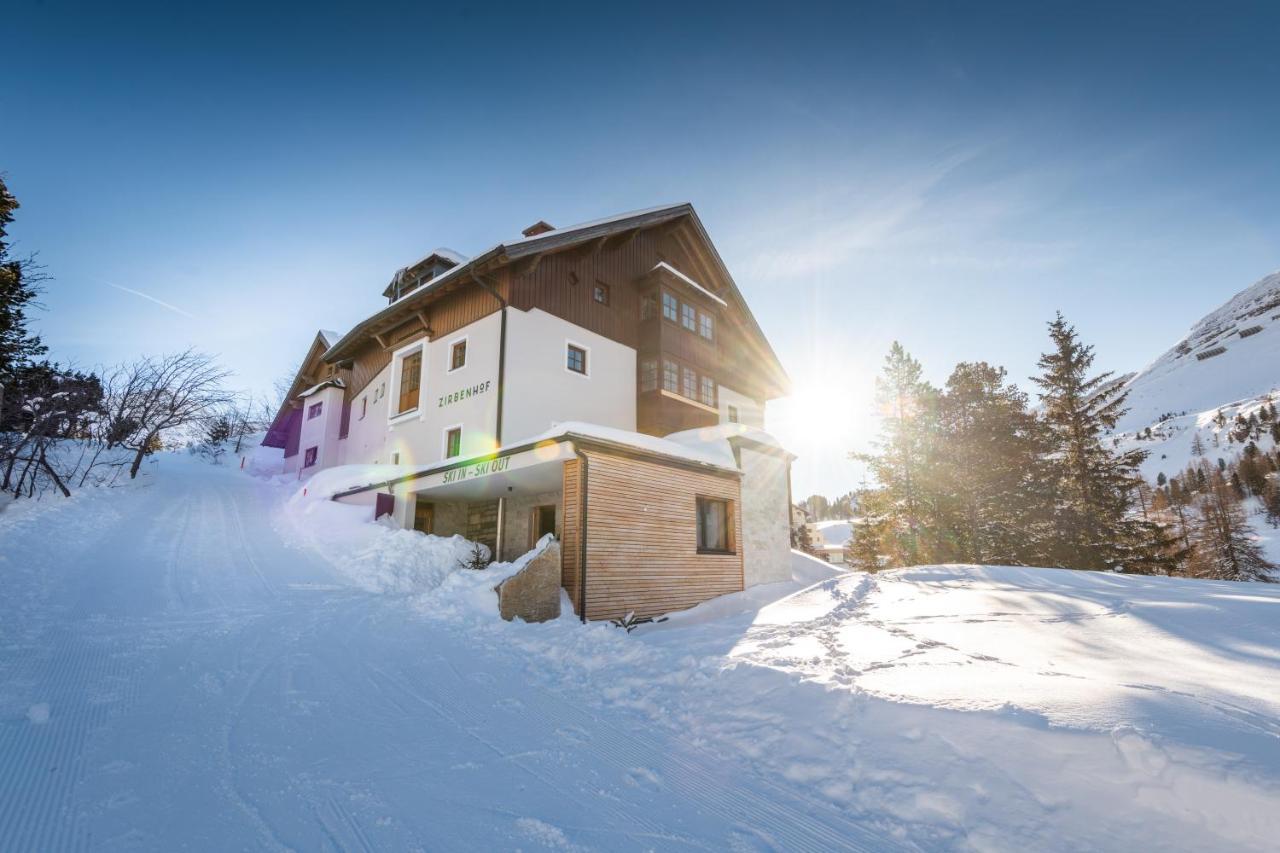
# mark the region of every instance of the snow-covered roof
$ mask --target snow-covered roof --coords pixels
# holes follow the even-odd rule
[[[481,458],[508,455],[544,442],[572,441],[579,439],[615,445],[673,459],[711,467],[727,472],[740,473],[731,448],[725,438],[700,445],[690,437],[683,436],[680,441],[580,421],[568,421],[555,424],[544,432],[507,443],[494,450],[468,458],[454,458],[405,470],[406,466],[396,466],[398,476],[389,479],[393,482],[414,479]],[[387,485],[387,478],[352,484],[343,495]]]
[[[339,377],[330,377],[298,394],[298,398],[304,398],[312,395],[325,388],[330,386],[340,388],[344,388],[345,384]]]
[[[561,228],[556,228],[530,236],[505,242],[505,246],[514,246],[555,236],[561,236],[577,231],[609,224],[640,216],[661,212],[690,205],[687,201],[682,203],[661,205],[648,208],[630,211]]]
[[[692,449],[703,449],[713,453],[733,455],[732,448],[735,441],[748,442],[773,448],[782,453],[792,456],[773,435],[761,429],[737,423],[722,423],[714,426],[690,429],[670,434],[662,441],[673,442]]]
[[[342,333],[335,330],[321,329],[318,333],[323,340],[327,347],[331,347],[341,339]]]
[[[679,279],[697,291],[721,305],[727,307],[727,302],[706,288],[701,285],[685,274],[666,262],[661,261],[649,271],[654,272],[660,270],[665,270]]]

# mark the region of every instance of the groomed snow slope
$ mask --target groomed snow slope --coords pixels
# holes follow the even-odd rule
[[[1256,397],[1280,387],[1280,271],[1263,278],[1196,323],[1186,337],[1127,382],[1129,411],[1117,425],[1117,432],[1133,432],[1154,424],[1166,414],[1193,414]]]
[[[0,519],[0,847],[19,849],[786,849],[1269,849],[1280,834],[1280,589],[1263,585],[1208,583],[1045,570],[944,566],[868,575],[836,574],[817,560],[796,556],[792,582],[723,597],[631,634],[566,618],[542,625],[504,624],[493,615],[483,573],[461,573],[415,553],[450,546],[287,498],[294,490],[185,457],[163,456],[140,488],[79,495],[74,501],[11,508]],[[409,557],[425,561],[411,572],[396,569]]]

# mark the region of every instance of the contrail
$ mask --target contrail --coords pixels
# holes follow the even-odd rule
[[[143,298],[170,310],[192,319],[196,319],[192,314],[176,306],[140,291],[108,282],[103,282],[115,289]]]

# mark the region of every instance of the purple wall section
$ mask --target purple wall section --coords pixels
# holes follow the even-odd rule
[[[287,417],[287,435],[284,447],[284,457],[290,457],[297,454],[299,450],[301,428],[302,424],[302,409],[291,409]]]
[[[339,439],[344,439],[348,437],[351,417],[351,402],[343,402],[342,407],[339,435]]]
[[[375,513],[374,518],[376,520],[384,515],[388,515],[392,513],[394,509],[395,497],[390,494],[376,493]]]

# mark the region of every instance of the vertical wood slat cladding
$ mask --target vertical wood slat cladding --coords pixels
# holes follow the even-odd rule
[[[680,261],[672,258],[680,251],[667,230],[659,229],[643,230],[630,239],[611,238],[598,250],[571,250],[545,255],[530,274],[513,273],[510,282],[512,305],[523,310],[537,308],[633,348],[638,347],[639,294],[634,282],[665,257],[678,266]],[[592,289],[597,280],[609,286],[610,298],[608,306],[593,300]],[[577,278],[577,284],[571,284],[572,274]]]
[[[424,311],[433,333],[432,340],[441,335],[449,334],[498,310],[500,306],[491,294],[471,283],[443,296]],[[355,356],[346,398],[349,403],[362,392],[368,385],[391,361],[392,350],[405,346],[425,333],[417,317],[411,315],[400,324],[387,330],[382,339],[388,343],[387,349],[372,339]],[[506,290],[505,274],[491,276],[495,288],[500,294]]]
[[[732,477],[588,451],[587,492],[587,562],[586,587],[588,619],[620,618],[633,611],[639,616],[652,616],[689,607],[712,597],[743,589],[740,481]],[[714,497],[732,502],[734,554],[699,554],[696,546],[696,497]],[[569,506],[569,480],[565,478],[566,554],[576,550],[569,547]],[[570,594],[575,596],[577,576]]]
[[[580,514],[580,487],[579,460],[574,459],[563,462],[562,529],[562,585],[568,594],[577,613],[579,601]]]

